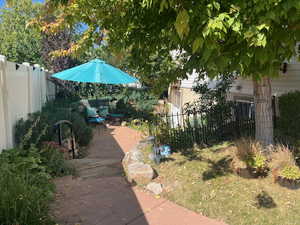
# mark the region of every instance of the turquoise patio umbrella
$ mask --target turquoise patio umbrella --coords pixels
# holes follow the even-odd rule
[[[63,80],[79,82],[93,83],[112,84],[125,84],[138,82],[138,80],[126,73],[119,69],[114,67],[99,59],[94,59],[84,64],[62,71],[58,73],[53,74],[52,77]]]

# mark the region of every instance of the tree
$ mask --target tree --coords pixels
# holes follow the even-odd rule
[[[226,96],[235,78],[234,74],[228,74],[217,77],[217,80],[211,80],[203,78],[199,78],[196,84],[193,88],[193,91],[199,95],[199,100],[185,104],[184,110],[189,113],[199,112],[200,113],[209,114],[212,119],[216,118],[217,120],[222,119],[228,118],[232,116],[232,106],[233,106],[232,102],[228,101]],[[219,116],[221,113],[222,117]],[[203,76],[205,77],[205,73]]]
[[[52,57],[51,53],[59,49],[66,49],[70,47],[70,44],[74,35],[74,32],[70,30],[65,29],[60,31],[56,33],[47,33],[43,32],[42,34],[41,49],[41,54],[45,67],[50,70],[54,72],[58,72],[72,67],[78,64],[77,60],[74,59],[70,56],[68,56]]]
[[[5,6],[4,8],[0,9],[0,54],[4,55],[10,60],[16,62],[23,63],[21,62],[37,63],[41,64],[41,57],[40,53],[41,47],[41,37],[40,33],[37,28],[32,27],[28,27],[27,24],[30,20],[37,16],[42,4],[34,3],[30,0],[22,0],[14,1],[10,0]]]
[[[253,80],[254,92],[256,127],[256,139],[266,145],[273,143],[273,129],[271,99],[271,89],[270,78],[278,76],[280,67],[283,61],[292,57],[295,53],[295,45],[300,36],[300,19],[298,15],[300,10],[300,2],[296,0],[267,0],[263,1],[255,0],[229,0],[225,1],[215,0],[196,1],[192,0],[142,0],[123,1],[119,0],[113,1],[81,0],[51,0],[48,5],[63,4],[64,6],[61,18],[67,18],[56,22],[55,27],[59,27],[65,22],[73,23],[80,21],[89,25],[90,29],[83,36],[83,40],[91,40],[91,37],[99,32],[99,27],[108,31],[109,35],[109,44],[119,49],[129,48],[135,62],[150,60],[152,55],[159,50],[163,50],[160,56],[167,57],[171,50],[179,50],[182,54],[182,70],[174,76],[179,77],[193,69],[204,71],[211,77],[234,72],[241,77],[248,77]],[[82,45],[78,45],[75,51],[80,51]]]

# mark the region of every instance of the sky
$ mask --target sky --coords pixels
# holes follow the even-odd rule
[[[0,7],[2,7],[4,5],[5,1],[6,0],[0,0]],[[33,0],[33,2],[44,2],[44,0]]]

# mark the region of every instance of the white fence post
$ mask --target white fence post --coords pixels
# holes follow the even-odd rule
[[[1,139],[0,148],[0,152],[1,152],[3,148],[7,148],[8,146],[12,146],[13,142],[12,135],[12,129],[10,126],[9,122],[10,118],[9,119],[8,104],[8,97],[7,80],[6,76],[7,72],[7,61],[5,56],[1,55],[0,56],[0,90],[1,96],[0,113],[0,122],[1,130],[3,130],[4,131],[0,133],[0,141]]]
[[[31,81],[30,77],[31,75],[31,71],[30,71],[31,69],[30,64],[27,62],[23,62],[23,65],[26,66],[27,72],[27,90],[28,106],[27,114],[31,113],[32,103],[31,94],[30,96],[31,90]]]

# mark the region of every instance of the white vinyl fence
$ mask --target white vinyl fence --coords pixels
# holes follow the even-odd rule
[[[0,153],[3,149],[12,148],[14,145],[14,126],[17,121],[22,118],[26,119],[29,113],[40,111],[42,107],[49,97],[53,97],[55,94],[55,85],[46,79],[49,73],[38,65],[31,66],[27,63],[19,64],[7,61],[5,57],[0,55]]]

